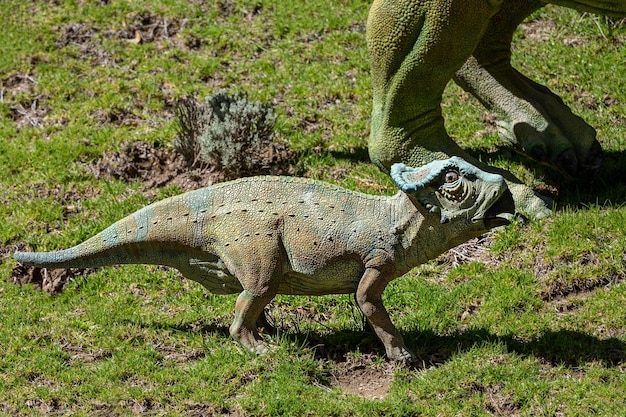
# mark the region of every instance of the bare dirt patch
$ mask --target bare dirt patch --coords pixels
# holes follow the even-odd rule
[[[102,125],[106,125],[113,124],[119,126],[131,126],[135,127],[140,125],[145,122],[145,116],[136,114],[135,112],[141,112],[142,108],[139,108],[134,111],[130,109],[114,105],[106,109],[100,109],[90,112],[89,116]]]
[[[437,262],[441,264],[448,264],[454,267],[471,262],[476,261],[491,265],[496,265],[502,261],[494,254],[489,251],[489,247],[491,246],[493,239],[493,233],[487,233],[479,237],[474,238],[449,250],[437,258]]]
[[[7,281],[20,286],[28,284],[34,285],[37,289],[45,291],[53,295],[57,294],[64,290],[69,282],[77,277],[91,273],[96,270],[92,268],[84,269],[71,268],[73,269],[55,269],[39,268],[17,264],[12,270],[8,277]],[[16,251],[30,251],[30,248],[23,244],[17,244],[10,247],[0,245],[0,263],[2,263]]]
[[[375,363],[375,356],[371,354],[365,354],[356,358],[351,356],[347,356],[345,362],[337,362],[337,368],[333,375],[334,384],[348,394],[358,396],[372,400],[380,400],[386,397],[394,379],[395,366],[389,362]]]
[[[57,38],[54,45],[58,48],[63,48],[70,45],[91,45],[94,37],[97,33],[97,29],[83,23],[69,23],[63,26],[62,26],[57,29]]]
[[[141,12],[130,15],[128,20],[123,28],[116,30],[107,30],[102,34],[108,38],[114,38],[130,40],[135,43],[148,43],[168,40],[178,34],[187,23],[186,19],[169,18],[153,14],[146,10]]]
[[[78,59],[89,59],[94,66],[116,66],[117,64],[115,60],[103,46],[98,36],[100,32],[99,28],[82,23],[71,22],[56,29],[57,37],[55,44],[59,49],[70,47],[76,47],[76,53],[69,53]]]
[[[3,78],[0,82],[0,89],[2,93],[2,98],[9,98],[21,95],[30,95],[34,94],[36,90],[37,82],[33,76],[21,73],[17,73]]]
[[[185,191],[211,185],[219,180],[219,175],[198,169],[189,170],[182,156],[170,149],[156,144],[150,144],[146,142],[134,142],[126,145],[122,151],[107,154],[87,167],[97,178],[118,179],[129,182],[138,180],[144,183],[143,189],[146,190],[175,184]]]
[[[31,267],[17,264],[13,269],[9,277],[9,282],[19,285],[32,284],[37,288],[52,294],[57,294],[64,290],[69,282],[73,279],[82,275],[93,273],[96,269],[52,269]]]
[[[519,26],[524,36],[530,39],[540,41],[544,41],[548,40],[552,32],[556,26],[554,22],[550,20],[533,20],[528,22],[520,24]]]
[[[86,168],[99,178],[120,179],[129,182],[139,180],[144,182],[143,190],[149,190],[154,188],[175,185],[185,191],[207,186],[223,180],[223,173],[209,166],[190,169],[182,156],[169,147],[143,142],[134,142],[129,144],[121,151],[108,154]],[[279,147],[272,147],[263,150],[259,157],[261,162],[260,166],[253,172],[245,172],[243,176],[262,175],[290,175],[294,172],[290,165],[294,155],[287,150]]]
[[[20,130],[26,127],[42,127],[45,117],[49,114],[49,109],[45,106],[46,96],[37,93],[37,81],[33,76],[26,74],[19,73],[3,78],[0,82],[0,101],[7,100],[9,104],[10,111],[9,116],[16,124],[17,129]]]
[[[79,59],[89,59],[94,65],[103,66],[115,66],[119,64],[111,55],[102,43],[102,39],[111,39],[134,43],[148,43],[172,40],[186,24],[187,19],[177,19],[154,15],[148,11],[144,11],[130,15],[125,25],[121,29],[103,28],[84,23],[72,22],[56,28],[57,34],[55,44],[59,49],[70,47],[76,47],[75,57]]]
[[[485,397],[485,402],[484,409],[490,414],[500,416],[518,416],[520,413],[518,406],[510,394],[506,393],[505,387],[501,384],[496,384],[496,385],[485,387],[482,391]]]

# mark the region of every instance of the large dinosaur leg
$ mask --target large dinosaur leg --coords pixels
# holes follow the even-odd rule
[[[373,109],[369,150],[372,160],[382,168],[388,170],[392,163],[401,161],[418,167],[435,159],[444,159],[454,155],[461,156],[482,169],[503,174],[513,194],[518,210],[535,217],[547,216],[549,212],[544,201],[510,174],[485,166],[466,154],[448,135],[445,129],[440,107],[443,90],[456,71],[465,63],[478,44],[492,17],[498,10],[503,0],[435,0],[427,2],[416,0],[375,0],[368,16],[367,38],[372,70],[373,90]]]
[[[486,32],[473,54],[457,73],[455,79],[459,85],[476,96],[487,108],[497,113],[501,119],[498,124],[500,136],[515,150],[559,170],[571,178],[582,168],[598,169],[602,162],[602,152],[594,129],[573,113],[556,94],[552,93],[549,89],[530,80],[511,67],[510,61],[511,55],[510,45],[514,30],[528,15],[543,5],[540,0],[506,0],[500,11],[491,19]]]

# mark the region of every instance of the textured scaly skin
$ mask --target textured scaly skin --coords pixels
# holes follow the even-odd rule
[[[20,263],[52,268],[81,268],[127,264],[159,264],[177,268],[188,278],[197,281],[213,292],[222,294],[237,293],[243,290],[242,285],[235,276],[241,269],[245,288],[252,288],[255,277],[248,277],[247,265],[264,262],[263,258],[280,259],[283,264],[270,266],[300,279],[282,281],[279,293],[316,295],[354,292],[365,267],[374,266],[377,252],[394,253],[400,248],[399,234],[405,233],[411,224],[414,230],[423,219],[404,193],[399,193],[394,197],[383,197],[355,192],[318,181],[286,177],[256,177],[241,179],[193,191],[152,204],[117,222],[95,236],[76,246],[65,250],[45,253],[18,252],[15,257]],[[430,258],[447,249],[442,241],[434,245],[441,247],[440,251],[430,253]],[[424,252],[415,261],[422,263],[429,258]],[[398,266],[399,272],[404,273],[407,267]],[[395,257],[402,259],[404,254],[398,253]],[[343,257],[342,262],[330,262]],[[445,239],[444,235],[435,238]]]
[[[369,146],[370,156],[375,163],[386,170],[396,161],[415,166],[454,155],[460,156],[484,170],[504,175],[513,194],[518,210],[537,218],[551,214],[545,201],[510,174],[481,164],[460,148],[447,134],[440,107],[443,90],[452,77],[488,107],[502,116],[501,135],[517,150],[572,175],[581,167],[597,168],[601,160],[601,150],[595,138],[595,131],[569,110],[557,96],[522,76],[510,66],[510,44],[513,32],[519,23],[544,3],[534,0],[374,0],[370,10],[367,27],[367,39],[370,56],[373,85],[372,125]],[[558,0],[554,3],[583,11],[616,16],[626,16],[626,0],[600,0],[578,1]]]
[[[119,221],[95,236],[72,248],[48,253],[15,252],[15,259],[23,264],[52,268],[80,268],[124,264],[160,264],[176,268],[187,278],[197,281],[212,292],[220,294],[239,293],[235,308],[235,319],[230,330],[232,335],[250,349],[261,353],[267,350],[258,332],[258,324],[267,325],[263,309],[277,293],[310,295],[354,293],[359,305],[383,342],[389,358],[404,361],[413,359],[382,304],[381,295],[388,282],[454,246],[485,232],[487,228],[483,220],[494,203],[506,200],[507,187],[501,177],[483,173],[463,161],[449,160],[428,171],[406,174],[438,182],[443,169],[467,169],[473,180],[457,179],[458,185],[435,195],[431,185],[412,188],[414,196],[401,191],[391,197],[374,196],[351,191],[322,182],[285,177],[259,177],[242,179],[193,191],[152,204]],[[437,210],[432,207],[442,202],[447,203]],[[404,187],[414,187],[410,181]]]

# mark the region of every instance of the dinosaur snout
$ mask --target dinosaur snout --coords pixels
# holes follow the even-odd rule
[[[512,194],[508,188],[502,193],[502,194],[488,209],[485,214],[484,221],[486,228],[490,229],[495,227],[502,226],[509,224],[510,222],[509,218],[515,214],[515,206]]]

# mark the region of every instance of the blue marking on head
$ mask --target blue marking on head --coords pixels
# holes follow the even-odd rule
[[[442,174],[449,170],[456,170],[465,176],[471,175],[484,181],[494,183],[502,183],[505,179],[500,175],[486,172],[467,162],[460,157],[455,156],[445,160],[437,160],[429,163],[421,167],[414,168],[401,163],[394,164],[391,168],[391,177],[401,190],[406,193],[414,193],[424,188],[437,185]]]

